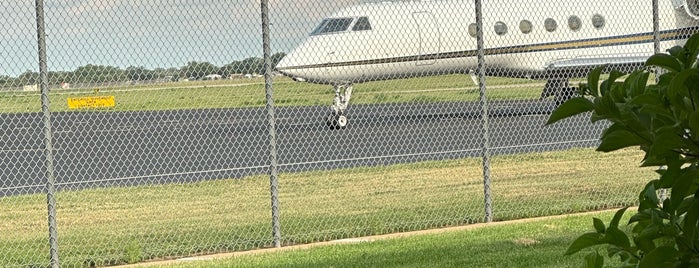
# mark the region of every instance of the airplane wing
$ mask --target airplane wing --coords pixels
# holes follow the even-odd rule
[[[581,77],[585,75],[590,71],[595,68],[602,65],[608,65],[608,69],[614,69],[625,72],[629,72],[641,68],[652,54],[646,55],[604,55],[588,57],[589,56],[563,59],[559,59],[548,61],[545,69],[549,79],[543,89],[540,98],[543,99],[552,96],[557,96],[557,91],[561,90],[569,87],[568,80],[564,77]],[[557,80],[556,77],[563,77]]]
[[[592,69],[593,68],[606,64],[613,68],[624,70],[631,67],[635,69],[642,66],[645,62],[652,54],[646,55],[629,55],[625,56],[613,55],[604,55],[596,57],[580,57],[564,59],[557,59],[548,62],[546,69],[550,71],[561,70],[575,69],[579,70],[581,68],[585,69],[585,67]]]

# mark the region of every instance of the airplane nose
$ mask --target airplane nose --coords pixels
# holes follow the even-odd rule
[[[288,57],[289,59],[288,55],[286,56],[285,56],[276,64],[275,69],[279,70],[280,71],[285,68],[290,66],[289,65],[288,62],[289,62]]]
[[[276,64],[275,69],[281,73],[285,75],[290,76],[290,75],[288,72],[288,67],[290,67],[289,60],[288,56],[286,56],[283,58]]]
[[[291,52],[290,54],[288,54],[279,61],[275,67],[276,70],[282,74],[286,76],[291,78],[292,80],[301,82],[306,81],[304,78],[298,76],[291,67],[296,66],[294,65],[293,56]]]

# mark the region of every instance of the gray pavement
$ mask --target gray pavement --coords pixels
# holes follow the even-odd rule
[[[53,114],[56,177],[59,190],[73,190],[86,188],[201,181],[214,179],[239,178],[248,175],[267,173],[269,143],[266,111],[262,108],[236,109],[117,112],[69,112]],[[330,107],[286,107],[276,109],[278,156],[281,172],[321,170],[480,156],[483,139],[479,103],[460,103],[353,105],[349,110],[350,125],[346,129],[331,130],[323,122]],[[554,104],[549,101],[490,102],[489,132],[492,155],[555,150],[595,145],[603,124],[592,125],[582,116],[550,126],[543,126]],[[0,196],[41,192],[45,181],[45,162],[40,114],[0,114]]]

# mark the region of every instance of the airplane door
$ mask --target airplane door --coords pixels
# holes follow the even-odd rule
[[[413,20],[414,20],[418,29],[419,39],[420,40],[418,61],[416,61],[416,65],[430,65],[436,62],[436,56],[440,51],[441,38],[439,28],[433,13],[424,11],[420,12],[416,12],[412,13]]]
[[[324,71],[325,75],[329,75],[330,71],[330,66],[334,63],[335,55],[336,51],[331,51],[327,53],[325,57],[325,62],[326,64],[324,68],[323,69],[323,73]]]

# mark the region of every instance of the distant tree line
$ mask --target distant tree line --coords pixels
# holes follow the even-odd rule
[[[182,79],[192,79],[199,80],[208,75],[217,74],[225,78],[233,74],[260,74],[264,73],[263,58],[252,57],[239,61],[235,61],[220,67],[208,62],[189,61],[186,65],[179,68],[156,68],[151,70],[141,66],[131,66],[124,69],[112,66],[94,65],[90,64],[79,67],[72,71],[50,71],[48,74],[48,80],[50,85],[59,85],[62,83],[72,83],[76,84],[93,83],[103,83],[137,81],[170,80],[174,81]],[[16,77],[12,77],[7,75],[0,75],[0,87],[15,87],[25,85],[39,84],[39,73],[29,70]],[[279,52],[271,56],[273,67],[287,54]]]

